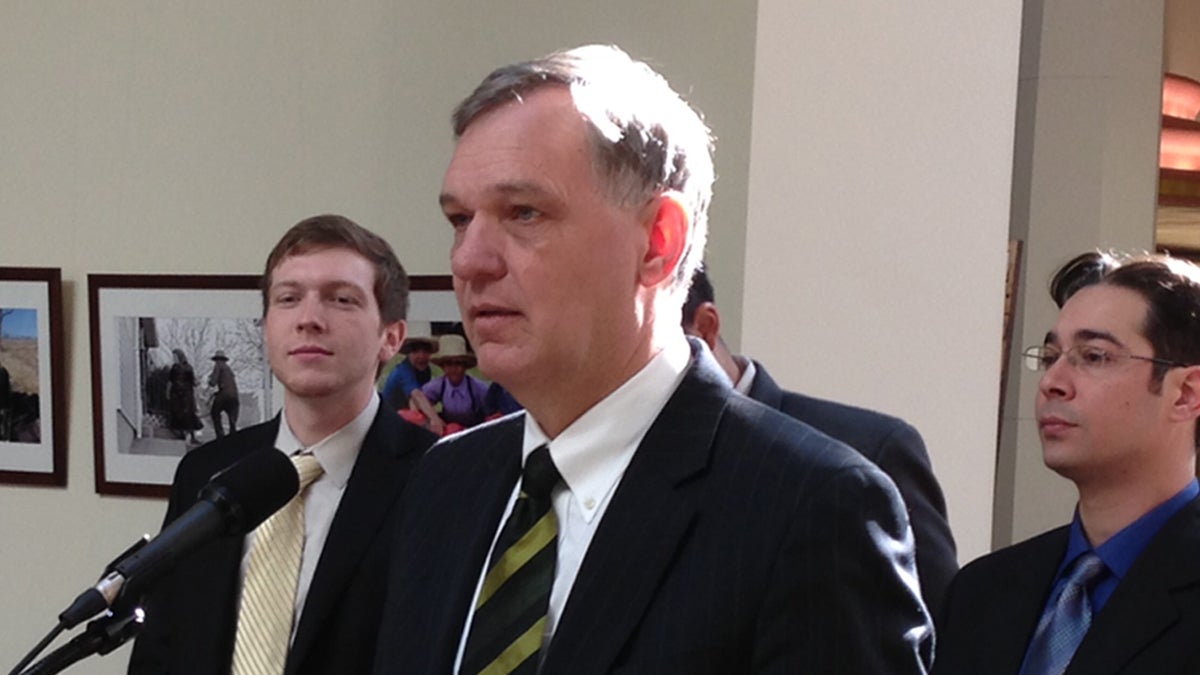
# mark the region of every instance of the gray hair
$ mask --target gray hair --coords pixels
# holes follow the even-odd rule
[[[707,234],[707,214],[714,178],[711,135],[699,112],[682,99],[659,73],[613,45],[589,45],[498,68],[488,75],[453,112],[452,121],[456,139],[481,115],[506,103],[523,100],[523,95],[545,86],[568,86],[576,108],[586,120],[594,168],[610,200],[623,207],[636,207],[666,191],[679,191],[688,212],[691,233],[672,282],[672,289],[684,289],[702,258]]]

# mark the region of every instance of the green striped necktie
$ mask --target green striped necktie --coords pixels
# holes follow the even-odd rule
[[[558,524],[551,502],[551,490],[562,479],[551,459],[547,445],[542,445],[530,454],[524,467],[519,497],[497,541],[473,616],[460,672],[464,674],[502,675],[512,673],[535,674],[540,666],[542,642],[556,563]]]

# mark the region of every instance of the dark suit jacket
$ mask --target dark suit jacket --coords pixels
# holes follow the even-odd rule
[[[924,600],[931,612],[940,607],[945,590],[958,569],[955,543],[947,519],[944,496],[936,479],[923,441],[916,429],[902,420],[877,412],[782,390],[760,364],[755,360],[756,373],[749,393],[750,397],[805,423],[857,450],[884,471],[895,483],[905,502],[916,542],[916,560]]]
[[[401,493],[414,463],[436,438],[419,427],[403,422],[393,411],[381,406],[366,436],[333,521],[301,615],[286,667],[286,674],[321,674],[366,673],[371,669],[390,556],[390,535]],[[135,643],[129,667],[130,675],[229,673],[237,618],[240,561],[243,554],[243,536],[218,539],[183,560],[173,573],[162,580],[145,602],[145,627]],[[278,415],[273,421],[251,427],[187,453],[177,469],[165,522],[171,522],[195,502],[197,493],[212,475],[253,451],[274,445],[279,423]]]
[[[1200,499],[1196,499],[1168,521],[1141,554],[1094,620],[1067,671],[1067,675],[1200,673]],[[1051,589],[1054,575],[1066,551],[1068,528],[1063,527],[983,557],[965,566],[948,589],[945,611],[940,616],[935,672],[943,674],[995,675],[1017,673]]]
[[[694,363],[642,441],[610,502],[583,561],[546,656],[542,674],[637,673],[916,673],[928,655],[929,621],[914,587],[903,580],[914,572],[911,538],[899,495],[883,474],[851,449],[802,424],[734,392],[705,347],[693,341]],[[489,547],[519,473],[524,417],[517,414],[444,441],[425,455],[410,484],[397,540],[398,550],[380,637],[376,673],[451,673],[470,602]]]

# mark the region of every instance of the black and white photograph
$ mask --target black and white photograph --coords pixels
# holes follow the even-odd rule
[[[62,359],[61,272],[56,268],[20,268],[0,267],[0,483],[62,485],[66,483],[65,421],[62,406]]]
[[[238,428],[262,422],[272,414],[272,378],[266,360],[261,318],[166,317],[127,317],[116,317],[119,354],[136,360],[134,367],[121,369],[122,376],[135,376],[136,381],[122,382],[122,401],[128,395],[136,395],[142,399],[122,408],[135,411],[136,422],[126,413],[122,421],[141,430],[138,435],[122,439],[117,453],[181,457],[192,448],[230,433]]]
[[[257,276],[89,275],[96,454],[96,490],[104,494],[165,495],[178,460],[195,447],[271,417],[280,401],[268,363],[262,329],[262,307]]]

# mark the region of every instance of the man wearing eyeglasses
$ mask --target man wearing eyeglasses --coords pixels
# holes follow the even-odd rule
[[[1075,483],[1080,498],[1071,524],[986,556],[965,567],[952,582],[941,617],[935,673],[1082,674],[1200,672],[1200,503],[1195,468],[1200,410],[1200,300],[1200,268],[1162,255],[1121,258],[1090,252],[1071,261],[1053,279],[1050,292],[1062,311],[1042,344],[1025,350],[1026,363],[1042,373],[1035,407],[1046,466]]]

